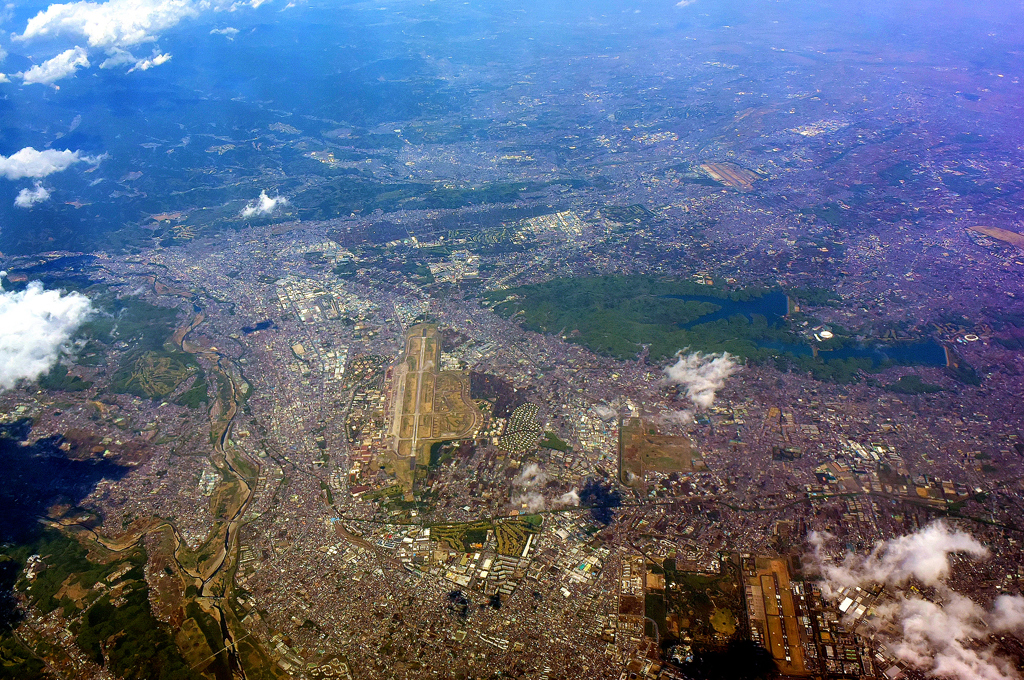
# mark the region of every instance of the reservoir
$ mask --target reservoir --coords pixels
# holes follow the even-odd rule
[[[831,351],[818,351],[817,356],[824,361],[835,359],[870,359],[875,366],[890,363],[904,365],[945,366],[947,362],[944,346],[934,341],[928,341],[888,344],[884,343],[857,345]],[[815,352],[810,344],[783,343],[767,342],[758,346],[798,356],[810,356]]]
[[[781,292],[774,292],[746,301],[736,301],[726,298],[696,295],[669,295],[663,297],[685,301],[709,303],[720,307],[720,309],[687,323],[678,324],[680,329],[686,330],[702,324],[741,315],[752,321],[755,314],[766,318],[769,324],[773,325],[777,323],[788,314],[789,301],[787,296]]]
[[[942,345],[932,340],[916,342],[863,344],[830,351],[820,351],[817,356],[826,362],[832,359],[870,359],[875,366],[891,363],[903,365],[946,366],[945,350]],[[687,330],[703,324],[740,315],[752,322],[755,315],[764,317],[770,325],[777,325],[789,313],[789,299],[783,292],[773,292],[744,302],[711,296],[691,295],[670,295],[665,297],[687,301],[709,303],[718,306],[718,310],[686,323],[677,324],[680,329]],[[810,344],[796,343],[762,342],[757,346],[799,356],[810,356],[815,352]]]
[[[872,360],[875,365],[883,364],[888,362],[905,365],[945,366],[947,362],[945,350],[942,345],[934,341],[923,341],[925,342],[907,343],[880,344],[849,347],[830,352],[819,352],[818,356],[827,361],[831,358],[847,359],[852,358],[867,358]]]

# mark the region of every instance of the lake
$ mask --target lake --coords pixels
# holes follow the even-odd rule
[[[946,366],[946,356],[944,346],[932,340],[918,342],[864,344],[845,347],[838,350],[818,352],[818,356],[826,361],[834,359],[868,358],[877,366],[888,363],[907,365]],[[764,317],[773,325],[779,323],[789,313],[789,299],[783,292],[774,292],[748,301],[738,301],[710,296],[690,295],[670,295],[665,297],[687,301],[711,303],[721,308],[697,319],[678,325],[680,329],[687,330],[703,324],[740,315],[752,321],[755,314]],[[810,356],[814,351],[811,344],[793,343],[763,342],[757,346],[799,356]]]
[[[789,303],[788,298],[783,292],[774,292],[746,301],[735,301],[728,298],[720,298],[711,296],[689,295],[668,295],[663,297],[680,300],[710,303],[720,307],[720,309],[689,322],[679,324],[680,329],[687,330],[699,325],[723,319],[727,319],[733,316],[741,315],[752,321],[755,314],[765,317],[771,325],[777,323],[787,315],[789,310]]]

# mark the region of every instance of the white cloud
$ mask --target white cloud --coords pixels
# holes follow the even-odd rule
[[[79,68],[88,68],[90,64],[86,50],[77,46],[61,53],[43,63],[32,67],[23,73],[22,77],[25,84],[51,84],[60,79],[74,75]]]
[[[877,543],[869,555],[861,556],[848,553],[839,564],[825,557],[824,548],[828,535],[814,533],[809,538],[813,548],[811,558],[821,572],[823,592],[831,597],[855,587],[866,589],[884,583],[894,595],[874,608],[873,616],[866,617],[861,623],[883,642],[894,656],[930,676],[966,680],[1018,680],[1020,676],[1009,661],[1000,657],[987,640],[993,632],[1024,632],[1024,597],[1001,595],[989,610],[948,587],[946,580],[951,568],[949,556],[957,554],[978,560],[989,556],[989,550],[967,533],[952,530],[940,520],[913,534]],[[933,588],[935,596],[927,600],[907,584],[917,581]]]
[[[679,0],[676,5],[676,7],[683,8],[693,4],[698,0]]]
[[[221,29],[214,29],[210,31],[210,35],[221,35],[225,36],[229,40],[233,40],[235,35],[239,33],[239,29],[232,27],[228,27]]]
[[[958,531],[951,531],[945,523],[936,522],[918,532],[887,541],[878,541],[869,555],[863,556],[848,554],[840,565],[828,564],[822,569],[829,582],[850,588],[866,583],[880,583],[888,585],[897,585],[905,582],[912,577],[929,586],[936,587],[943,583],[949,572],[949,555],[959,553],[967,554],[977,559],[988,557],[989,551],[969,534]],[[812,545],[821,545],[820,537],[812,535]]]
[[[124,65],[136,63],[137,59],[129,51],[117,48],[113,48],[107,52],[108,58],[101,63],[98,68],[105,69],[109,69]]]
[[[104,156],[95,157],[87,156],[78,151],[46,149],[39,151],[31,147],[26,147],[8,157],[0,156],[0,175],[10,180],[18,180],[26,177],[33,178],[42,178],[54,173],[63,171],[75,163],[82,162],[97,164]]]
[[[15,200],[14,206],[24,208],[30,208],[39,203],[49,200],[50,192],[37,181],[33,189],[24,188],[20,191]]]
[[[555,502],[556,505],[567,506],[580,506],[580,498],[577,490],[573,489],[560,496]]]
[[[707,409],[713,404],[717,391],[724,386],[726,379],[739,371],[740,367],[729,353],[706,355],[696,352],[685,355],[680,352],[676,363],[663,369],[666,383],[679,385],[685,387],[686,395],[697,408]]]
[[[160,32],[176,25],[184,19],[197,16],[200,10],[210,6],[207,2],[199,3],[190,0],[110,0],[100,3],[83,1],[52,5],[29,20],[24,31],[17,39],[25,40],[66,35],[85,38],[90,46],[95,48],[128,47],[156,40]]]
[[[88,298],[76,292],[65,295],[56,290],[45,291],[40,282],[31,282],[23,292],[0,292],[0,326],[4,331],[0,336],[0,390],[12,388],[20,379],[34,379],[46,372],[56,363],[76,330],[94,311]]]
[[[531,488],[547,481],[547,474],[535,463],[530,463],[520,472],[514,484],[523,488]]]
[[[966,680],[1007,680],[1020,677],[1008,661],[997,656],[993,647],[976,646],[973,641],[983,641],[989,634],[984,622],[985,612],[978,604],[961,595],[953,593],[945,595],[942,606],[916,596],[899,596],[895,602],[876,613],[882,621],[893,622],[902,636],[891,644],[890,648],[896,656],[933,676]]]
[[[545,508],[545,500],[542,494],[536,491],[536,488],[545,483],[548,478],[545,472],[535,463],[531,463],[524,468],[513,482],[513,487],[516,493],[513,497],[513,503],[517,505],[525,505],[528,512],[535,512]]]
[[[101,63],[98,68],[105,69],[109,69],[127,65],[132,65],[128,73],[139,70],[145,71],[171,60],[172,55],[154,50],[150,57],[140,59],[127,50],[117,48],[113,48],[107,51],[108,58]]]
[[[135,64],[129,71],[129,73],[137,70],[146,71],[156,66],[164,64],[172,58],[171,54],[154,52],[153,57],[138,60]]]
[[[991,624],[992,628],[999,632],[1013,632],[1020,633],[1024,632],[1024,597],[1020,596],[1002,595],[995,600],[992,611]]]
[[[266,191],[262,191],[260,197],[254,201],[250,201],[240,213],[240,217],[247,218],[257,216],[263,216],[272,214],[278,207],[289,204],[288,198],[281,196],[277,196],[272,198],[267,195]]]
[[[5,74],[4,73],[0,73],[0,83],[7,83],[11,82],[9,77]]]
[[[515,503],[527,511],[532,513],[545,509],[545,499],[541,494],[534,491],[529,491],[516,497]]]
[[[658,420],[663,423],[668,424],[679,425],[684,427],[694,423],[694,412],[688,409],[665,412],[658,416]]]
[[[137,59],[128,50],[136,46],[157,41],[162,32],[207,11],[234,11],[240,8],[256,8],[268,0],[252,0],[242,3],[234,3],[230,0],[109,0],[102,2],[80,1],[52,4],[29,19],[23,32],[14,36],[15,40],[49,39],[67,37],[77,42],[84,40],[89,49],[75,46],[40,66],[34,67],[24,74],[26,83],[50,83],[74,73],[77,68],[89,67],[88,49],[105,51],[109,57],[101,63],[101,68],[132,64],[130,71],[146,71],[171,59],[170,55],[154,50],[152,57]],[[232,38],[238,29],[226,28],[212,31]]]

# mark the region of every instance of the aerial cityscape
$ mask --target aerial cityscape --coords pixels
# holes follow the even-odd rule
[[[754,678],[1020,680],[1024,677],[1024,5],[1014,1],[599,0],[576,7],[541,2],[107,0],[6,5],[0,20],[0,474],[0,678],[215,680],[309,679],[742,680]]]

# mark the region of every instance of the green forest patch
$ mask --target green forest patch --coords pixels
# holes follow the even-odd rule
[[[139,397],[157,399],[170,395],[199,367],[194,355],[174,349],[167,342],[176,327],[178,309],[155,306],[135,297],[114,301],[115,312],[112,318],[100,320],[90,331],[99,341],[109,343],[116,341],[126,342],[130,348],[123,356],[111,379],[110,390],[116,393],[132,394]],[[193,401],[199,400],[200,394],[190,396]]]
[[[191,386],[176,399],[174,403],[194,409],[209,402],[209,386],[207,382],[203,371],[200,368]]]
[[[700,321],[731,304],[757,302],[769,291],[761,290],[728,292],[718,288],[675,279],[658,279],[651,276],[611,276],[566,278],[485,294],[485,301],[493,304],[498,315],[515,319],[527,330],[545,333],[558,333],[569,342],[580,344],[597,353],[623,359],[633,359],[646,344],[652,360],[664,359],[685,348],[709,352],[724,351],[750,358],[766,358],[774,353],[759,346],[766,342],[795,342],[785,323],[771,321],[765,316],[738,314],[724,318],[708,318],[707,324]]]
[[[175,392],[181,383],[194,373],[198,374],[194,385],[195,391],[179,399],[188,405],[202,403],[205,396],[203,377],[194,355],[178,350],[168,342],[176,327],[179,310],[174,307],[161,307],[135,297],[116,298],[107,290],[94,290],[90,296],[99,312],[79,329],[78,338],[85,342],[75,361],[84,365],[100,365],[109,348],[118,342],[128,345],[110,379],[109,391],[156,399],[163,398]],[[40,385],[48,389],[75,390],[87,389],[88,383],[68,374],[66,369],[56,367],[40,380]]]
[[[887,391],[903,394],[923,394],[936,393],[944,390],[941,386],[924,382],[920,376],[916,375],[904,375],[895,382],[884,386]]]
[[[341,176],[303,190],[291,201],[303,219],[326,219],[355,212],[371,213],[375,210],[390,212],[403,209],[454,209],[476,205],[511,203],[520,199],[524,193],[540,190],[549,185],[570,182],[565,180],[548,183],[522,182],[493,182],[471,187],[457,187],[414,182],[387,184],[375,182],[365,177]]]
[[[543,438],[539,444],[540,448],[545,448],[562,452],[566,452],[571,448],[569,444],[563,440],[555,433],[550,431],[546,431]]]
[[[85,390],[92,386],[92,383],[84,380],[77,376],[69,374],[68,367],[60,363],[56,363],[48,373],[44,374],[38,379],[38,383],[41,388],[51,390],[72,392]]]
[[[143,568],[147,560],[146,550],[138,546],[106,563],[93,561],[85,548],[75,540],[55,530],[46,529],[35,539],[23,545],[7,545],[0,552],[0,563],[15,564],[20,569],[31,555],[40,555],[44,565],[31,580],[23,577],[18,585],[32,604],[45,614],[61,608],[78,645],[89,658],[106,666],[115,677],[128,678],[158,677],[166,680],[200,680],[200,675],[191,671],[177,650],[170,627],[153,617]],[[0,677],[16,677],[22,679],[41,677],[37,663],[9,631],[0,631]],[[119,596],[113,599],[111,590],[119,591]]]
[[[859,331],[831,324],[833,338],[811,340],[805,329],[821,322],[806,314],[802,307],[838,306],[842,299],[825,289],[803,289],[784,296],[783,291],[754,288],[734,290],[677,279],[636,276],[609,275],[594,277],[564,278],[484,294],[482,301],[499,315],[517,321],[524,330],[560,335],[565,341],[581,345],[596,353],[624,360],[634,360],[646,346],[651,362],[666,361],[682,350],[710,353],[726,352],[753,362],[773,361],[781,371],[809,372],[818,380],[845,383],[861,381],[863,372],[873,372],[898,364],[891,359],[879,360],[876,354],[855,353],[843,359],[840,350],[857,350],[862,344]],[[965,364],[948,369],[955,379],[968,384],[977,384],[981,379]],[[800,303],[801,313],[791,314],[796,303]],[[915,365],[911,359],[899,365]]]
[[[679,571],[675,569],[675,564],[667,561],[665,570],[666,576],[666,611],[680,622],[680,632],[689,636],[698,644],[718,644],[723,637],[730,638],[737,634],[735,611],[742,611],[740,587],[732,577],[725,575],[716,575]]]

